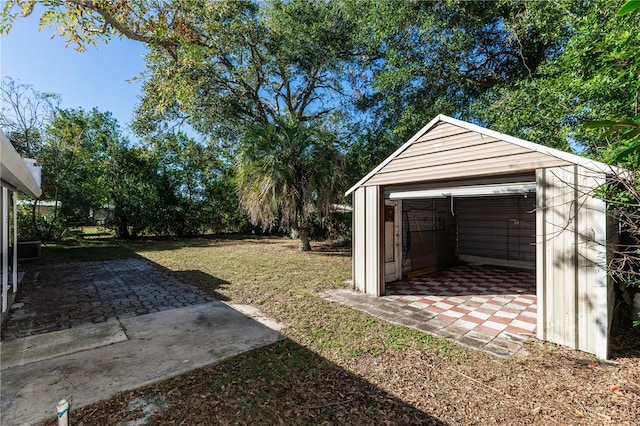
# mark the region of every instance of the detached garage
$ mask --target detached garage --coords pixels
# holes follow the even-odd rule
[[[605,202],[593,196],[593,191],[605,183],[611,167],[595,161],[512,137],[440,114],[349,190],[346,195],[353,194],[353,281],[356,288],[365,293],[377,296],[385,296],[386,284],[409,277],[445,269],[462,262],[472,266],[480,264],[535,271],[537,306],[537,337],[607,358],[609,333],[614,302],[613,285],[607,273],[607,266],[612,254],[606,247],[617,239],[618,227],[607,215]]]

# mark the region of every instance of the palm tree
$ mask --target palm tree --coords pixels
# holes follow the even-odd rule
[[[272,123],[255,125],[248,130],[242,139],[238,150],[235,176],[240,205],[246,212],[254,225],[260,225],[266,230],[277,226],[285,231],[296,231],[300,240],[300,250],[307,251],[311,249],[309,239],[313,218],[318,214],[327,214],[339,191],[343,172],[343,161],[332,134],[309,122],[302,122],[292,117],[279,117]]]

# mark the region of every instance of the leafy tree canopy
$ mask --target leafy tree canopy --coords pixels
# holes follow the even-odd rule
[[[382,126],[393,130],[400,140],[405,140],[437,114],[442,113],[468,119],[475,119],[469,105],[482,99],[493,89],[509,83],[530,78],[544,61],[557,55],[572,32],[566,17],[582,11],[582,2],[568,0],[549,2],[524,2],[502,1],[480,2],[458,1],[392,1],[356,2],[353,15],[360,20],[359,35],[363,72],[355,74],[354,80],[360,95],[358,105],[364,110],[372,110]]]
[[[248,150],[268,146],[271,154],[288,149],[285,142],[290,135],[302,150],[311,139],[315,148],[322,148],[317,139],[304,137],[306,131],[329,133],[343,144],[334,147],[339,154],[346,154],[350,180],[362,175],[436,114],[444,113],[466,119],[536,142],[566,149],[581,147],[590,155],[608,159],[599,143],[602,130],[586,129],[579,124],[604,117],[631,118],[637,116],[638,13],[615,16],[622,2],[611,0],[561,0],[552,2],[496,0],[491,2],[394,0],[375,1],[247,0],[131,0],[116,2],[104,0],[44,0],[41,26],[51,25],[79,50],[118,34],[145,43],[150,47],[142,97],[135,126],[140,135],[162,134],[168,122],[184,121],[225,148],[235,161],[246,160]],[[0,31],[7,32],[16,16],[32,12],[34,0],[11,0],[6,3],[0,23]],[[278,223],[287,224],[287,209],[277,208]],[[263,225],[273,225],[270,208],[265,207]],[[322,167],[315,163],[307,163],[309,174]],[[292,161],[286,172],[298,178]],[[283,198],[287,191],[276,187],[277,194]],[[249,203],[242,202],[246,210],[253,216]]]
[[[604,0],[595,0],[587,3],[588,8],[579,14],[570,14],[565,20],[572,28],[571,37],[556,56],[546,59],[530,77],[494,89],[484,102],[475,104],[474,113],[498,130],[536,142],[567,149],[569,143],[579,146],[588,154],[610,162],[613,158],[609,149],[602,146],[602,132],[584,127],[584,123],[605,118],[632,118],[639,114],[638,106],[640,90],[637,56],[640,51],[640,15],[616,16],[620,3]]]

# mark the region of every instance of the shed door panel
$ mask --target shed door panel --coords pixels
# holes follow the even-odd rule
[[[530,195],[527,199],[523,195],[511,196],[465,198],[457,198],[458,234],[458,254],[462,255],[486,257],[499,259],[523,261],[535,263],[535,215],[533,211],[535,207],[535,197]]]

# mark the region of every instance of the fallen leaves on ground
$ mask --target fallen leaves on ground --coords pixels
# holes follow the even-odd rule
[[[486,425],[490,424],[535,425],[635,425],[640,424],[640,332],[630,329],[611,339],[612,360],[603,362],[587,354],[535,340],[527,342],[528,357],[500,359],[410,330],[388,324],[346,307],[328,302],[318,296],[321,291],[342,286],[342,281],[350,276],[351,260],[341,251],[327,247],[315,253],[299,253],[296,242],[286,239],[254,239],[165,243],[145,252],[145,245],[134,247],[142,255],[186,277],[182,271],[200,271],[191,275],[200,287],[233,303],[246,303],[250,300],[266,314],[287,324],[283,332],[285,340],[213,365],[133,391],[120,393],[111,399],[87,407],[71,409],[71,421],[77,425],[207,425],[211,424],[292,425],[368,424],[393,425]],[[153,413],[131,403],[141,400],[162,402]],[[144,416],[145,423],[133,423]]]

